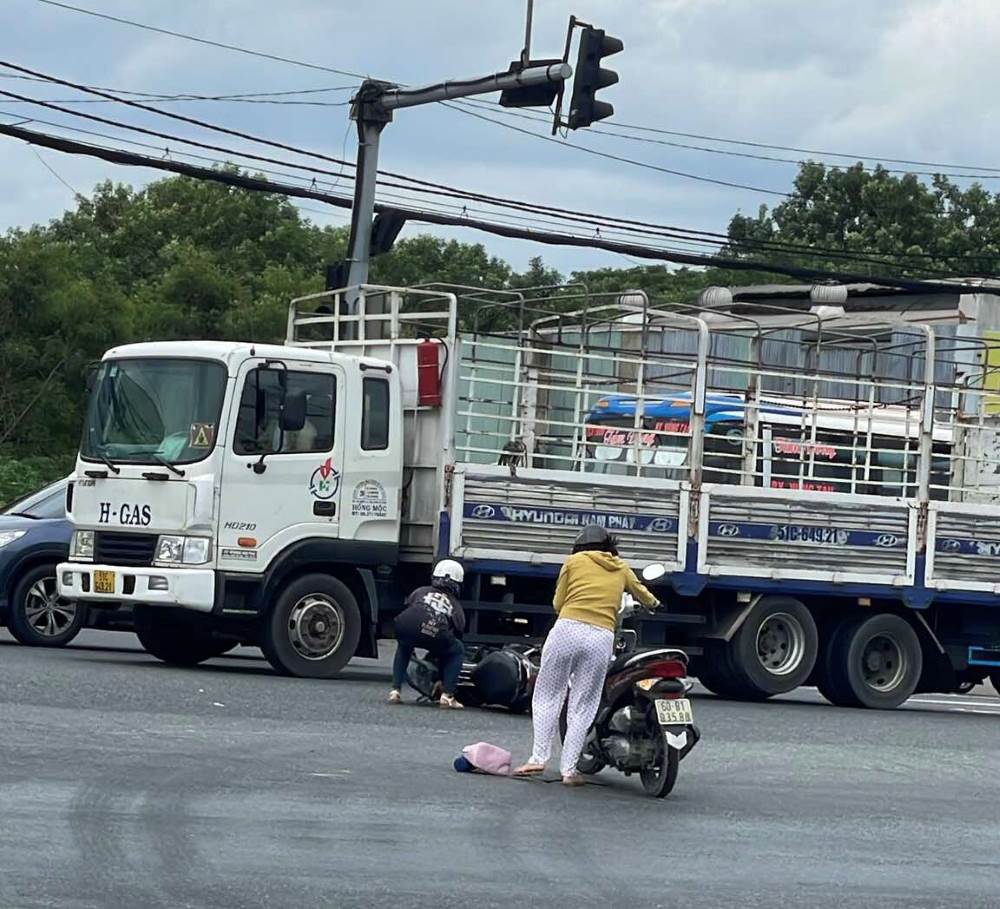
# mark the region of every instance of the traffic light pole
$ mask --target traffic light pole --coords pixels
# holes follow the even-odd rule
[[[348,256],[347,287],[355,287],[368,282],[372,230],[374,216],[380,136],[386,125],[391,122],[393,110],[447,100],[547,84],[560,85],[572,75],[572,67],[563,62],[524,68],[519,71],[499,73],[473,79],[449,81],[418,88],[403,88],[375,80],[365,80],[352,102],[351,117],[357,121],[359,142]],[[348,305],[353,313],[356,301],[348,300]]]

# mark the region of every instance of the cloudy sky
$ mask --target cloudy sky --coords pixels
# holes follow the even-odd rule
[[[559,56],[570,12],[622,38],[626,51],[612,59],[622,82],[605,93],[621,123],[711,136],[866,155],[1000,168],[998,98],[1000,15],[993,0],[555,0],[535,0],[534,56]],[[524,0],[67,0],[71,5],[314,64],[411,84],[503,70],[521,49]],[[382,168],[467,189],[649,221],[723,232],[732,213],[780,201],[780,195],[721,186],[597,157],[567,145],[528,136],[455,110],[435,106],[399,112],[383,136]],[[135,92],[221,94],[340,88],[298,99],[348,100],[352,78],[217,49],[95,18],[33,0],[0,0],[0,59],[73,81]],[[141,184],[159,175],[48,151],[35,152],[18,141],[0,136],[0,230],[49,220],[73,204],[73,189],[84,194],[104,178]],[[163,107],[337,157],[353,158],[356,146],[345,106],[202,102],[162,103]],[[571,143],[678,171],[780,192],[789,190],[796,166],[623,139],[584,130],[570,136]],[[538,252],[560,268],[629,264],[621,255],[491,238],[463,229],[441,228],[441,235],[479,240],[520,267]],[[86,104],[71,108],[241,150],[259,147],[111,104]],[[0,122],[11,123],[30,117],[158,144],[164,142],[32,107],[0,95]],[[43,99],[81,98],[71,89],[0,77],[0,90]],[[320,223],[344,223],[346,214],[309,201],[306,215]],[[543,135],[546,126],[484,110],[485,115]],[[739,151],[742,147],[631,131],[634,135]],[[35,123],[33,127],[59,133],[63,128]]]

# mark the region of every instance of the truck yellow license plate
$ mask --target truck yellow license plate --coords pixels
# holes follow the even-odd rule
[[[673,725],[689,725],[693,723],[693,714],[690,701],[685,699],[659,699],[655,701],[659,724],[666,726]]]
[[[110,594],[115,594],[115,572],[103,570],[94,570],[94,589],[95,593]]]

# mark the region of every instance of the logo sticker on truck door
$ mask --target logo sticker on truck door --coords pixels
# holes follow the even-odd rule
[[[367,518],[388,518],[387,496],[384,486],[375,480],[365,480],[358,483],[355,488],[352,496],[351,515],[356,517]]]
[[[310,495],[319,500],[328,500],[333,498],[339,490],[342,475],[332,466],[332,458],[327,458],[313,473],[310,479],[309,487]]]

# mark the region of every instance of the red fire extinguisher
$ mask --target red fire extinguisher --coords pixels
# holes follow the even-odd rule
[[[429,339],[423,339],[417,347],[418,402],[420,406],[439,407],[442,401],[441,388],[441,373],[439,365],[439,349],[440,345],[437,341]]]

